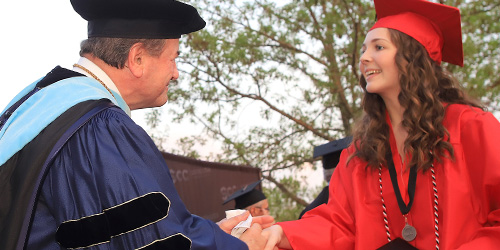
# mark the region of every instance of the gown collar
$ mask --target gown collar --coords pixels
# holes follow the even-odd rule
[[[80,57],[78,64],[82,66],[90,71],[100,79],[113,93],[114,97],[116,97],[117,101],[122,109],[131,117],[131,111],[129,107],[125,102],[119,90],[116,85],[108,75],[98,66],[90,60],[84,57]],[[77,67],[73,67],[73,71],[83,74],[89,77],[93,78],[89,73]]]

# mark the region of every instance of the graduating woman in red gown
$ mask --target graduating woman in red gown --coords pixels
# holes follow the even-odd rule
[[[460,14],[458,9],[421,0],[375,0],[378,21],[368,32],[363,45],[360,61],[361,78],[359,83],[365,92],[362,104],[365,111],[353,133],[353,144],[343,151],[338,165],[331,180],[329,202],[306,213],[300,220],[279,223],[263,232],[268,239],[266,250],[281,248],[298,250],[307,249],[500,249],[500,123],[478,103],[466,96],[455,79],[440,66],[442,60],[463,67],[463,54],[461,38]]]

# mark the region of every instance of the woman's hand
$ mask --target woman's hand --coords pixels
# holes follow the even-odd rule
[[[262,234],[267,240],[264,250],[278,250],[278,247],[284,249],[292,249],[291,246],[282,229],[280,225],[274,225],[264,230],[263,230]]]

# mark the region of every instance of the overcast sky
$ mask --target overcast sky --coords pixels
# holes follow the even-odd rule
[[[53,68],[58,65],[69,67],[79,59],[78,50],[80,41],[86,38],[86,22],[71,8],[70,1],[56,0],[41,1],[37,0],[17,0],[13,1],[3,1],[0,5],[0,29],[1,33],[0,44],[1,51],[0,66],[1,79],[0,98],[0,106],[2,110],[15,95],[26,86],[44,75]]]
[[[42,77],[57,65],[71,69],[73,64],[79,60],[79,46],[81,41],[87,38],[87,22],[74,11],[69,0],[50,0],[46,1],[34,0],[15,0],[13,1],[3,1],[0,5],[0,48],[2,49],[0,61],[0,111],[4,110],[9,102],[20,91],[28,85]],[[132,118],[143,127],[145,124],[143,116],[146,110],[132,112]]]

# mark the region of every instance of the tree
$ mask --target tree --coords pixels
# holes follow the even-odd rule
[[[464,41],[465,67],[461,68],[454,66],[448,66],[448,70],[454,73],[471,95],[481,99],[492,111],[496,111],[500,110],[499,106],[500,80],[500,71],[499,67],[500,59],[500,24],[497,19],[500,15],[500,2],[494,0],[482,1],[469,1],[455,0],[445,2],[454,6],[459,6],[462,12],[462,25]]]
[[[372,1],[360,0],[318,0],[272,1],[268,0],[236,1],[192,0],[209,24],[204,30],[188,35],[183,42],[186,52],[180,57],[179,66],[183,74],[180,86],[170,92],[169,112],[174,115],[176,121],[188,120],[204,127],[205,135],[195,135],[183,139],[184,148],[176,153],[197,156],[190,148],[198,141],[202,142],[209,138],[220,142],[221,150],[207,160],[247,165],[261,168],[266,178],[298,205],[306,205],[313,197],[301,197],[293,193],[297,190],[287,176],[283,177],[278,171],[285,169],[292,170],[313,164],[312,151],[315,146],[349,135],[353,121],[361,112],[359,105],[362,91],[358,85],[359,74],[358,63],[360,47],[367,32],[376,19]],[[495,0],[473,1],[448,0],[443,3],[461,8],[463,20],[464,46],[466,58],[464,69],[444,63],[447,69],[455,74],[472,95],[482,99],[493,107],[499,102],[500,80],[499,75],[500,48],[499,44],[500,24],[495,20],[500,14],[500,4]]]

